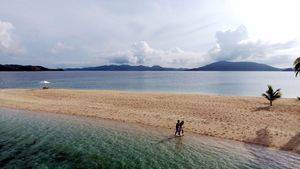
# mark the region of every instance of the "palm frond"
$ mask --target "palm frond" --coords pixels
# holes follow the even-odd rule
[[[294,61],[294,69],[296,73],[296,77],[299,73],[300,71],[300,57],[298,58]]]
[[[299,57],[294,61],[294,65],[296,65],[300,63],[300,57]]]
[[[268,91],[267,89],[266,93],[271,94],[273,93],[273,89],[271,85],[268,85]]]
[[[269,100],[270,99],[268,95],[264,93],[263,92],[262,96]]]
[[[296,77],[299,73],[300,71],[300,62],[294,66],[294,69],[296,73]]]
[[[280,98],[282,94],[281,94],[280,90],[282,89],[277,89],[274,93],[273,95],[278,98]]]
[[[278,99],[276,98],[281,98],[281,93],[278,94],[273,97],[275,98]],[[275,99],[274,98],[274,100],[275,100]]]
[[[272,85],[268,85],[268,89],[270,90],[274,90],[273,89]]]
[[[270,101],[270,106],[272,106],[272,101],[273,101],[281,97],[282,95],[283,94],[279,91],[282,89],[278,89],[274,91],[273,87],[270,85],[268,85],[268,90],[264,93],[261,95],[264,97],[268,100]]]

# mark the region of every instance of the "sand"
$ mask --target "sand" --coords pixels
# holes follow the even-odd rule
[[[37,89],[4,89],[0,91],[0,106],[2,107],[33,111],[38,112],[47,112],[89,116],[128,122],[139,123],[145,125],[168,128],[174,128],[177,119],[185,120],[185,131],[222,138],[257,144],[300,153],[300,102],[295,99],[279,99],[274,102],[273,107],[269,107],[268,101],[263,98],[255,97],[221,96],[190,94],[145,93],[93,90],[78,90],[56,89],[43,90]]]

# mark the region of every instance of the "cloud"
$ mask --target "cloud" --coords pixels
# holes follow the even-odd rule
[[[299,10],[289,10],[289,12],[278,12],[277,7],[270,12],[265,12],[264,7],[268,7],[268,2],[260,6],[260,2],[251,3],[250,9],[246,2],[239,3],[216,0],[193,0],[189,2],[169,0],[165,1],[147,1],[133,0],[116,3],[114,1],[100,0],[80,1],[67,0],[63,1],[59,0],[44,1],[36,0],[26,1],[26,6],[18,0],[0,0],[0,17],[9,18],[9,22],[0,22],[0,62],[26,64],[57,65],[66,64],[95,64],[99,65],[111,63],[120,64],[152,64],[167,65],[179,67],[201,66],[207,62],[218,60],[249,60],[275,64],[282,63],[289,65],[290,55],[300,53],[298,46],[298,52],[292,51],[294,42],[282,43],[271,43],[260,40],[250,39],[252,34],[266,39],[279,41],[294,38],[300,38],[299,24],[295,20]],[[220,28],[233,27],[241,23],[241,17],[244,24],[249,26],[249,35],[245,27],[216,33]],[[20,57],[2,57],[18,53],[22,50],[18,42],[18,37],[26,48],[26,53]],[[260,18],[255,18],[252,10],[259,8],[261,13]],[[293,3],[283,3],[297,7]],[[25,15],[16,14],[16,10],[20,13]],[[145,43],[139,41],[146,39]],[[132,47],[127,46],[132,43]],[[180,50],[175,49],[180,46]],[[238,11],[232,10],[236,8]],[[57,59],[58,54],[60,59]]]
[[[204,53],[187,51],[177,47],[165,50],[152,47],[147,41],[140,41],[132,44],[129,49],[112,53],[113,52],[108,52],[98,53],[91,58],[90,57],[91,65],[108,64],[120,64],[141,65],[145,65],[149,66],[158,65],[166,67],[183,67],[192,68],[201,66],[212,62],[221,60],[236,61],[252,61],[270,64],[274,66],[286,67],[287,63],[292,63],[293,57],[297,52],[295,49],[299,51],[297,47],[297,41],[290,41],[282,43],[271,43],[264,41],[251,39],[245,26],[240,26],[235,30],[219,31],[215,33],[216,41],[216,46]],[[61,42],[57,42],[51,50],[54,54],[74,50],[73,47]]]
[[[74,47],[66,44],[62,42],[57,42],[57,44],[56,42],[50,50],[51,53],[53,54],[57,54],[65,52],[72,51],[74,50]]]
[[[130,58],[130,61],[134,63],[135,64],[146,64],[148,62],[153,62],[153,58],[155,61],[155,57],[159,57],[159,51],[154,49],[149,46],[147,42],[143,41],[141,41],[137,43],[132,44],[131,50],[129,54]]]
[[[134,43],[131,47],[131,49],[125,52],[119,52],[109,56],[109,63],[114,64],[120,64],[143,65],[149,65],[147,66],[158,65],[168,67],[194,67],[199,65],[199,63],[203,63],[202,55],[201,53],[191,52],[186,52],[181,49],[176,47],[172,49],[168,50],[163,50],[157,49],[150,47],[148,43],[144,41]]]
[[[18,42],[11,31],[15,29],[14,26],[9,22],[5,22],[0,20],[0,54],[11,55],[17,55],[24,52],[24,50],[21,46],[19,42]]]
[[[209,51],[208,54],[213,60],[221,60],[244,61],[269,61],[274,57],[278,58],[285,57],[291,57],[293,52],[291,52],[298,42],[294,40],[282,43],[271,43],[260,40],[254,40],[249,37],[246,27],[242,25],[235,30],[219,31],[215,35],[217,42],[216,46]]]
[[[129,50],[125,52],[119,52],[109,56],[109,63],[115,64],[152,65],[158,65],[170,67],[196,67],[215,61],[225,60],[230,61],[252,61],[270,64],[276,66],[286,67],[286,63],[292,62],[296,53],[300,51],[297,47],[298,42],[294,40],[281,43],[271,43],[261,40],[251,39],[245,26],[241,25],[236,30],[219,31],[215,33],[216,41],[216,45],[212,49],[205,53],[188,52],[176,47],[169,50],[163,50],[152,48],[146,41],[141,41],[133,44]]]

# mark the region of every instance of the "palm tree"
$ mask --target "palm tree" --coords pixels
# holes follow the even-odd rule
[[[296,59],[294,63],[294,69],[296,73],[296,77],[299,73],[300,71],[300,57]]]
[[[275,91],[274,91],[272,86],[270,85],[268,85],[268,90],[264,93],[261,95],[270,101],[270,106],[272,106],[272,102],[277,99],[281,97],[282,93],[281,95],[280,89],[278,89]]]
[[[300,57],[298,57],[294,62],[294,69],[296,73],[296,77],[299,73],[300,71]],[[298,100],[300,100],[300,97],[297,97]]]

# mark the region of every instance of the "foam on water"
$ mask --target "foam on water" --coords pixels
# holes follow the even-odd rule
[[[300,155],[293,153],[265,148],[233,141],[219,139],[201,136],[188,133],[183,137],[171,137],[174,131],[132,124],[128,124],[107,120],[46,113],[37,113],[6,109],[0,109],[0,167],[3,168],[111,168],[202,168],[206,169],[211,168],[268,168],[272,169],[281,168],[299,168],[300,164]]]

